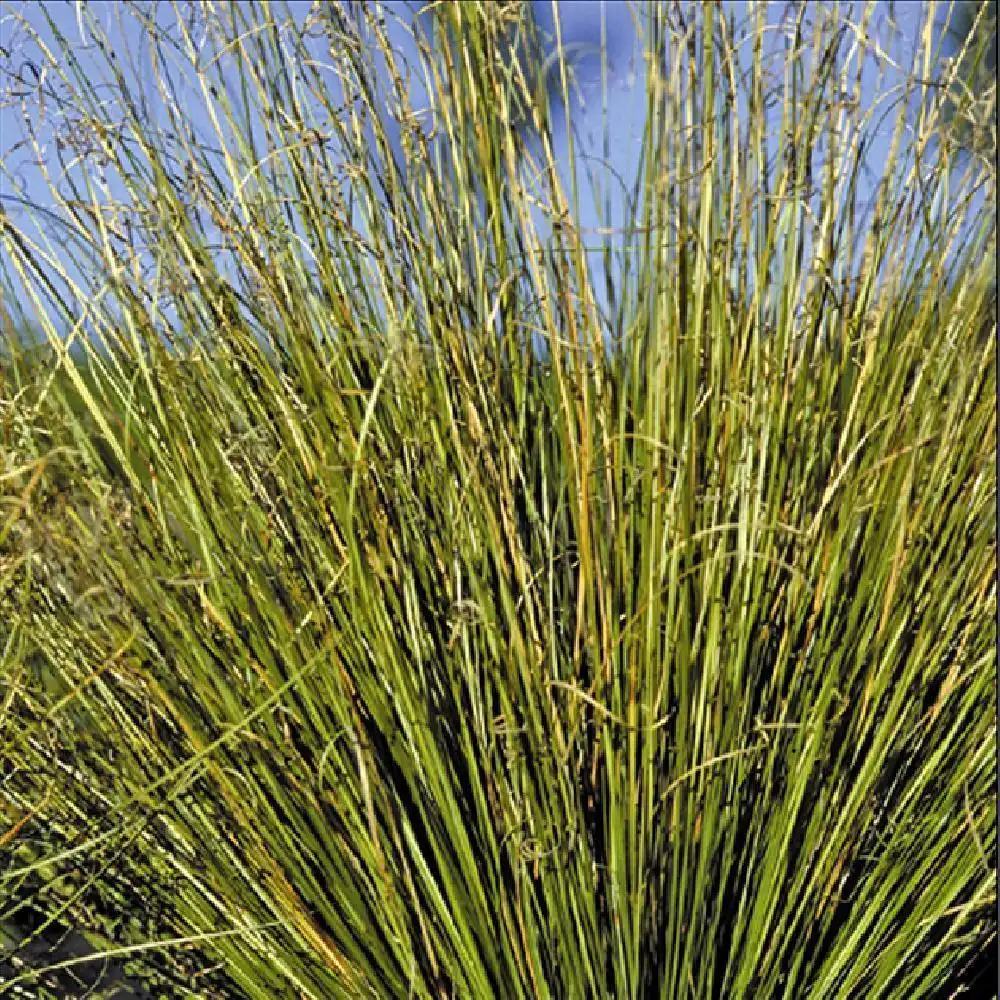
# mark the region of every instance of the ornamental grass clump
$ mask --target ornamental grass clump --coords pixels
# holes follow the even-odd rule
[[[740,22],[720,6],[656,4],[635,13],[647,89],[644,128],[616,217],[609,206],[619,179],[559,130],[572,120],[572,67],[559,25],[548,48],[522,3],[437,3],[410,20],[415,58],[401,57],[380,6],[319,4],[306,11],[250,0],[239,4],[117,5],[143,40],[151,86],[137,90],[136,50],[115,48],[84,6],[79,20],[102,80],[52,19],[43,32],[16,24],[39,60],[20,82],[29,146],[59,149],[48,212],[0,209],[9,327],[33,323],[50,347],[30,363],[14,347],[3,364],[0,548],[1,925],[33,913],[31,938],[68,925],[86,936],[95,954],[31,965],[17,940],[0,955],[11,996],[113,959],[160,997],[428,999],[943,998],[996,943],[996,560],[995,157],[957,154],[939,126],[946,102],[928,10],[912,72],[870,99],[862,68],[898,68],[879,35],[878,7],[797,6],[783,17],[777,49],[762,5]],[[588,186],[603,222],[597,239],[580,222]],[[606,58],[601,67],[604,122],[611,116]],[[867,154],[879,128],[888,136],[876,163]]]

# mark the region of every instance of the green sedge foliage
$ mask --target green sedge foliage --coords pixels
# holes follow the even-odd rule
[[[19,312],[46,332],[50,357],[4,367],[0,738],[3,756],[0,898],[76,928],[167,997],[330,998],[917,998],[943,996],[996,940],[996,364],[994,352],[995,162],[976,154],[954,167],[938,136],[943,104],[929,10],[911,78],[883,101],[862,100],[861,62],[889,58],[874,42],[875,4],[851,21],[838,5],[800,5],[786,18],[783,63],[765,58],[765,9],[753,5],[740,26],[716,5],[656,4],[635,12],[647,64],[647,114],[624,226],[596,246],[579,229],[582,178],[559,170],[545,73],[521,56],[538,42],[522,4],[439,3],[416,20],[420,65],[402,66],[377,5],[319,5],[295,28],[281,4],[252,2],[172,7],[169,32],[148,19],[148,4],[116,8],[144,22],[165,124],[160,133],[126,78],[129,54],[103,49],[109,90],[81,68],[73,43],[50,24],[47,79],[71,107],[81,161],[52,187],[52,210],[64,221],[58,245],[0,212],[0,233]],[[872,128],[892,130],[867,212],[858,189]],[[551,66],[568,117],[572,69],[557,29]],[[215,136],[195,136],[182,108],[199,100]],[[39,970],[26,967],[6,988],[42,989]],[[407,71],[423,81],[431,111],[414,106]],[[85,363],[64,359],[61,329],[85,349]],[[593,165],[599,207],[613,179]]]

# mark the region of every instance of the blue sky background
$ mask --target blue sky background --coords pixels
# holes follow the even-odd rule
[[[31,60],[38,58],[20,22],[21,17],[47,38],[52,36],[45,22],[46,11],[63,34],[77,47],[84,65],[94,67],[92,80],[106,79],[103,58],[83,45],[88,17],[96,18],[108,35],[121,63],[131,64],[140,91],[149,99],[153,120],[164,127],[167,119],[156,95],[151,64],[136,19],[117,0],[92,0],[85,4],[69,0],[44,3],[39,0],[0,0],[0,153],[13,177],[0,176],[0,200],[17,225],[25,225],[24,201],[45,207],[51,204],[51,196],[28,146],[18,144],[24,135],[23,112],[11,71],[32,79]],[[564,42],[575,55],[580,98],[570,113],[583,146],[576,149],[580,179],[586,176],[580,156],[603,153],[600,46],[603,22],[608,48],[611,168],[630,183],[635,175],[645,112],[645,84],[641,54],[629,5],[619,0],[563,0],[559,8]],[[899,70],[882,63],[886,77],[878,84],[879,66],[875,58],[868,59],[862,92],[869,97],[902,80],[902,73],[914,67],[924,4],[905,0],[894,5],[879,3],[873,31]],[[886,160],[895,114],[888,114],[876,135],[869,154],[874,173],[861,181],[868,186],[881,175],[880,164]],[[200,94],[194,92],[185,100],[182,88],[179,96],[195,129],[209,138],[214,134]],[[767,19],[775,28],[765,49],[780,59],[784,41],[777,27],[789,8],[784,1],[767,4]],[[583,184],[579,222],[586,232],[602,224],[593,197]],[[412,38],[389,18],[388,33],[405,58],[417,61]],[[151,6],[159,25],[177,27],[177,10],[185,11],[188,5],[163,2]],[[553,6],[546,0],[535,0],[535,17],[543,33],[553,31]],[[294,0],[288,5],[297,22],[303,23],[311,6],[309,0]],[[557,150],[564,168],[568,165],[565,127],[556,132]],[[59,173],[51,134],[42,155],[50,170]],[[611,185],[614,225],[621,225],[623,201]],[[722,9],[735,14],[737,24],[748,15],[742,3],[726,1]],[[859,18],[863,3],[850,1],[841,5],[844,15]],[[407,18],[414,5],[391,3],[386,8]],[[57,253],[60,239],[55,227],[46,226]],[[111,197],[120,197],[124,192],[110,184]],[[423,102],[419,94],[412,96],[415,107]],[[0,270],[7,265],[0,248]],[[605,284],[599,277],[595,285],[600,292]],[[599,267],[600,255],[594,254],[594,264]],[[200,27],[192,22],[195,39]]]

